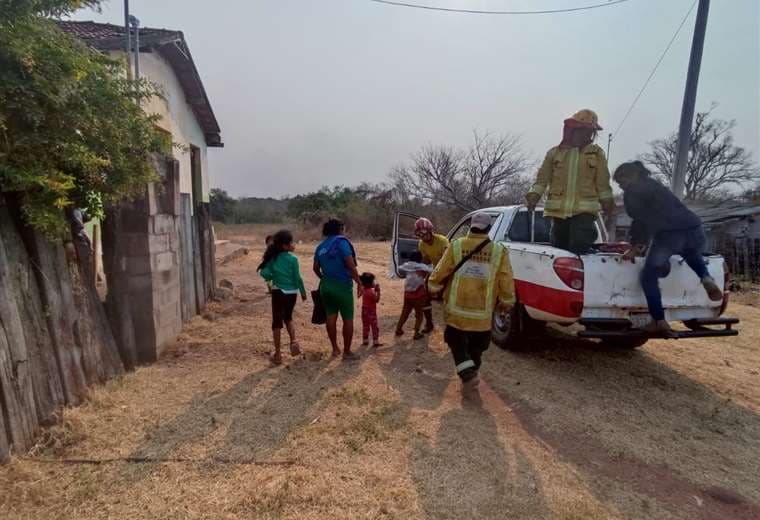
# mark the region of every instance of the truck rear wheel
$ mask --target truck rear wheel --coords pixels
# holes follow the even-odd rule
[[[529,317],[523,306],[518,303],[506,314],[494,313],[492,323],[492,341],[501,348],[507,350],[524,350],[526,345],[525,340],[529,337],[543,334],[547,323],[534,320]]]

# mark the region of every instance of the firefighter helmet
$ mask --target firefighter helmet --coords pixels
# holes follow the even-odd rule
[[[432,233],[434,229],[432,222],[428,219],[423,217],[416,220],[415,225],[415,234],[421,234]]]
[[[582,109],[575,113],[570,119],[578,123],[583,126],[597,130],[602,130],[602,128],[598,122],[598,117],[596,113],[592,110],[588,109]]]

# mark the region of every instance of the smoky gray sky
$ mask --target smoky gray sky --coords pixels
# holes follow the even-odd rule
[[[222,129],[225,148],[209,150],[210,183],[237,196],[283,196],[314,190],[324,185],[355,185],[362,181],[382,182],[392,167],[405,161],[425,143],[467,146],[474,131],[521,134],[525,148],[538,159],[560,140],[562,120],[581,107],[597,110],[604,129],[597,142],[606,148],[608,132],[614,131],[694,0],[637,0],[598,9],[567,14],[504,16],[446,13],[387,6],[365,0],[131,0],[130,8],[144,26],[183,30]],[[756,0],[712,0],[697,100],[697,111],[719,102],[715,116],[736,121],[735,141],[760,157],[760,3]],[[612,145],[610,161],[613,166],[647,150],[647,142],[666,135],[678,126],[696,8]],[[555,9],[593,4],[599,0],[409,0],[419,4],[472,9],[509,10]],[[100,13],[82,10],[75,19],[123,23],[123,1],[110,0]]]

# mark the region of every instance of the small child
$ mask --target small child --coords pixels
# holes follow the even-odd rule
[[[267,247],[261,263],[257,269],[265,280],[272,286],[272,320],[273,340],[275,349],[271,357],[272,364],[278,365],[282,364],[281,345],[281,331],[284,325],[288,332],[290,339],[290,352],[292,356],[297,356],[301,353],[292,319],[298,293],[301,293],[302,300],[306,301],[306,291],[300,272],[299,262],[296,256],[292,254],[295,249],[292,233],[284,229],[276,233],[272,238],[272,243]]]
[[[366,271],[360,277],[362,287],[360,289],[362,301],[363,346],[367,346],[369,342],[369,335],[371,330],[373,338],[373,349],[383,345],[379,341],[379,330],[377,312],[377,304],[380,300],[380,286],[375,280],[375,275]]]
[[[403,327],[413,309],[415,313],[415,322],[413,339],[419,339],[424,336],[420,331],[423,320],[425,306],[428,299],[428,295],[426,285],[426,278],[432,272],[432,267],[426,264],[422,263],[422,256],[419,251],[415,251],[410,256],[410,261],[406,262],[398,268],[406,273],[404,285],[404,302],[402,311],[397,326],[395,334],[399,336],[403,335]]]

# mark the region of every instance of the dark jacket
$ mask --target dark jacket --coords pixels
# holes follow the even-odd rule
[[[679,200],[668,188],[651,178],[642,178],[630,186],[624,193],[624,204],[626,212],[633,220],[631,228],[631,243],[641,245],[645,245],[661,231],[670,231],[691,229],[702,225],[700,219]]]

